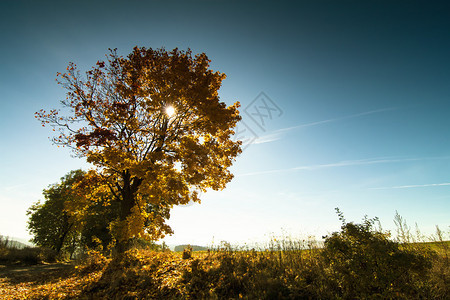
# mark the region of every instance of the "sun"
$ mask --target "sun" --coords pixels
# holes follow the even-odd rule
[[[176,112],[174,107],[170,105],[166,107],[165,110],[165,111],[169,118],[173,116],[175,113]]]

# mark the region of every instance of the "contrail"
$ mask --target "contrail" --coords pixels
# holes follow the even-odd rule
[[[393,108],[388,108],[373,110],[369,111],[337,118],[333,118],[309,123],[302,124],[295,126],[275,130],[266,135],[257,138],[252,144],[258,144],[272,142],[280,139],[283,133],[297,129],[305,128],[319,125],[329,123],[335,122],[348,119],[357,118],[363,116],[389,111],[395,110],[398,108],[392,107]]]
[[[262,175],[267,174],[279,173],[297,171],[302,170],[306,170],[310,171],[315,170],[329,168],[345,167],[352,166],[357,166],[379,164],[398,163],[415,161],[432,160],[446,159],[450,159],[450,156],[445,156],[441,157],[433,157],[411,158],[388,158],[390,157],[382,158],[363,159],[357,160],[350,160],[333,163],[324,164],[320,164],[300,166],[290,168],[260,171],[253,172],[236,175],[237,177],[246,176]],[[439,185],[444,185],[443,183]]]
[[[374,190],[389,189],[401,189],[414,188],[429,187],[446,186],[450,186],[450,182],[445,182],[447,183],[435,183],[429,184],[413,185],[409,185],[395,186],[387,187],[369,188]]]

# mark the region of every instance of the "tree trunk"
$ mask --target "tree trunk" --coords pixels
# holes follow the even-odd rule
[[[73,224],[69,224],[67,215],[64,215],[64,222],[63,231],[60,236],[58,242],[56,249],[56,250],[59,256],[62,253],[60,253],[67,235],[70,231],[71,228]]]
[[[119,216],[120,221],[126,221],[132,212],[132,208],[136,205],[135,197],[142,180],[135,177],[131,178],[131,177],[128,171],[124,171],[123,176],[123,185],[120,190],[120,194],[121,196]],[[132,237],[127,237],[124,239],[118,239],[116,243],[116,248],[117,254],[121,254],[128,250],[130,246],[130,242]]]

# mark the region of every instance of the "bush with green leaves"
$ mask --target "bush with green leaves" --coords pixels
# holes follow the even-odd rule
[[[347,223],[341,212],[337,209],[342,225],[340,232],[335,232],[325,239],[324,248],[322,253],[325,263],[328,267],[329,287],[335,291],[337,297],[357,299],[362,298],[404,298],[409,299],[427,295],[426,280],[431,268],[431,255],[425,251],[412,251],[389,239],[389,233],[375,228],[375,224],[378,220],[377,218],[371,219],[365,217],[361,225],[351,222]]]
[[[57,253],[53,249],[37,247],[29,247],[27,246],[21,247],[22,244],[4,237],[0,236],[0,264],[13,265],[21,264],[22,265],[32,265],[41,263],[45,262],[50,263],[56,261]]]

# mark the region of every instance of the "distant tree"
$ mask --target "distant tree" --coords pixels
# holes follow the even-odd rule
[[[194,251],[206,251],[210,248],[202,246],[194,245],[182,244],[184,245],[178,245],[174,247],[174,251],[177,252],[181,252],[185,250],[187,248],[191,248],[193,252]]]
[[[209,69],[210,61],[204,53],[192,56],[192,52],[175,49],[169,52],[163,49],[156,50],[136,47],[125,59],[112,50],[106,62],[100,61],[83,78],[74,63],[70,63],[65,74],[58,73],[58,82],[68,91],[66,100],[61,101],[65,111],[52,110],[36,112],[37,116],[44,124],[50,124],[59,133],[53,138],[54,143],[72,148],[76,155],[83,157],[96,166],[98,177],[92,176],[96,184],[100,182],[110,190],[119,206],[119,216],[111,225],[119,253],[127,249],[130,240],[134,237],[157,239],[173,231],[165,222],[169,217],[170,210],[174,205],[185,204],[191,201],[199,202],[198,192],[210,188],[217,190],[223,189],[233,176],[228,169],[240,151],[240,141],[232,141],[233,129],[240,118],[237,103],[228,107],[219,100],[218,91],[226,75]]]
[[[82,178],[84,173],[80,170],[72,171],[62,178],[60,183],[51,185],[48,189],[44,189],[43,194],[46,202],[38,202],[32,205],[27,211],[27,215],[29,215],[28,228],[33,237],[33,241],[36,245],[50,248],[56,250],[60,255],[63,248],[70,248],[73,253],[73,245],[77,243],[78,237],[78,233],[76,223],[65,209],[65,203],[77,201],[76,197],[71,188]]]
[[[91,248],[96,249],[100,247],[106,250],[109,245],[113,242],[113,238],[109,229],[110,222],[118,217],[118,206],[111,202],[112,197],[111,193],[107,191],[103,194],[95,193],[96,199],[91,199],[92,191],[87,189],[85,185],[86,181],[91,183],[92,180],[90,176],[92,172],[86,172],[79,170],[70,172],[61,178],[61,182],[51,185],[48,189],[44,189],[43,193],[45,200],[43,203],[39,201],[31,206],[27,212],[29,216],[28,228],[33,237],[33,242],[39,246],[47,247],[55,250],[60,254],[67,253],[71,255],[77,249]],[[95,185],[90,187],[95,189]]]

